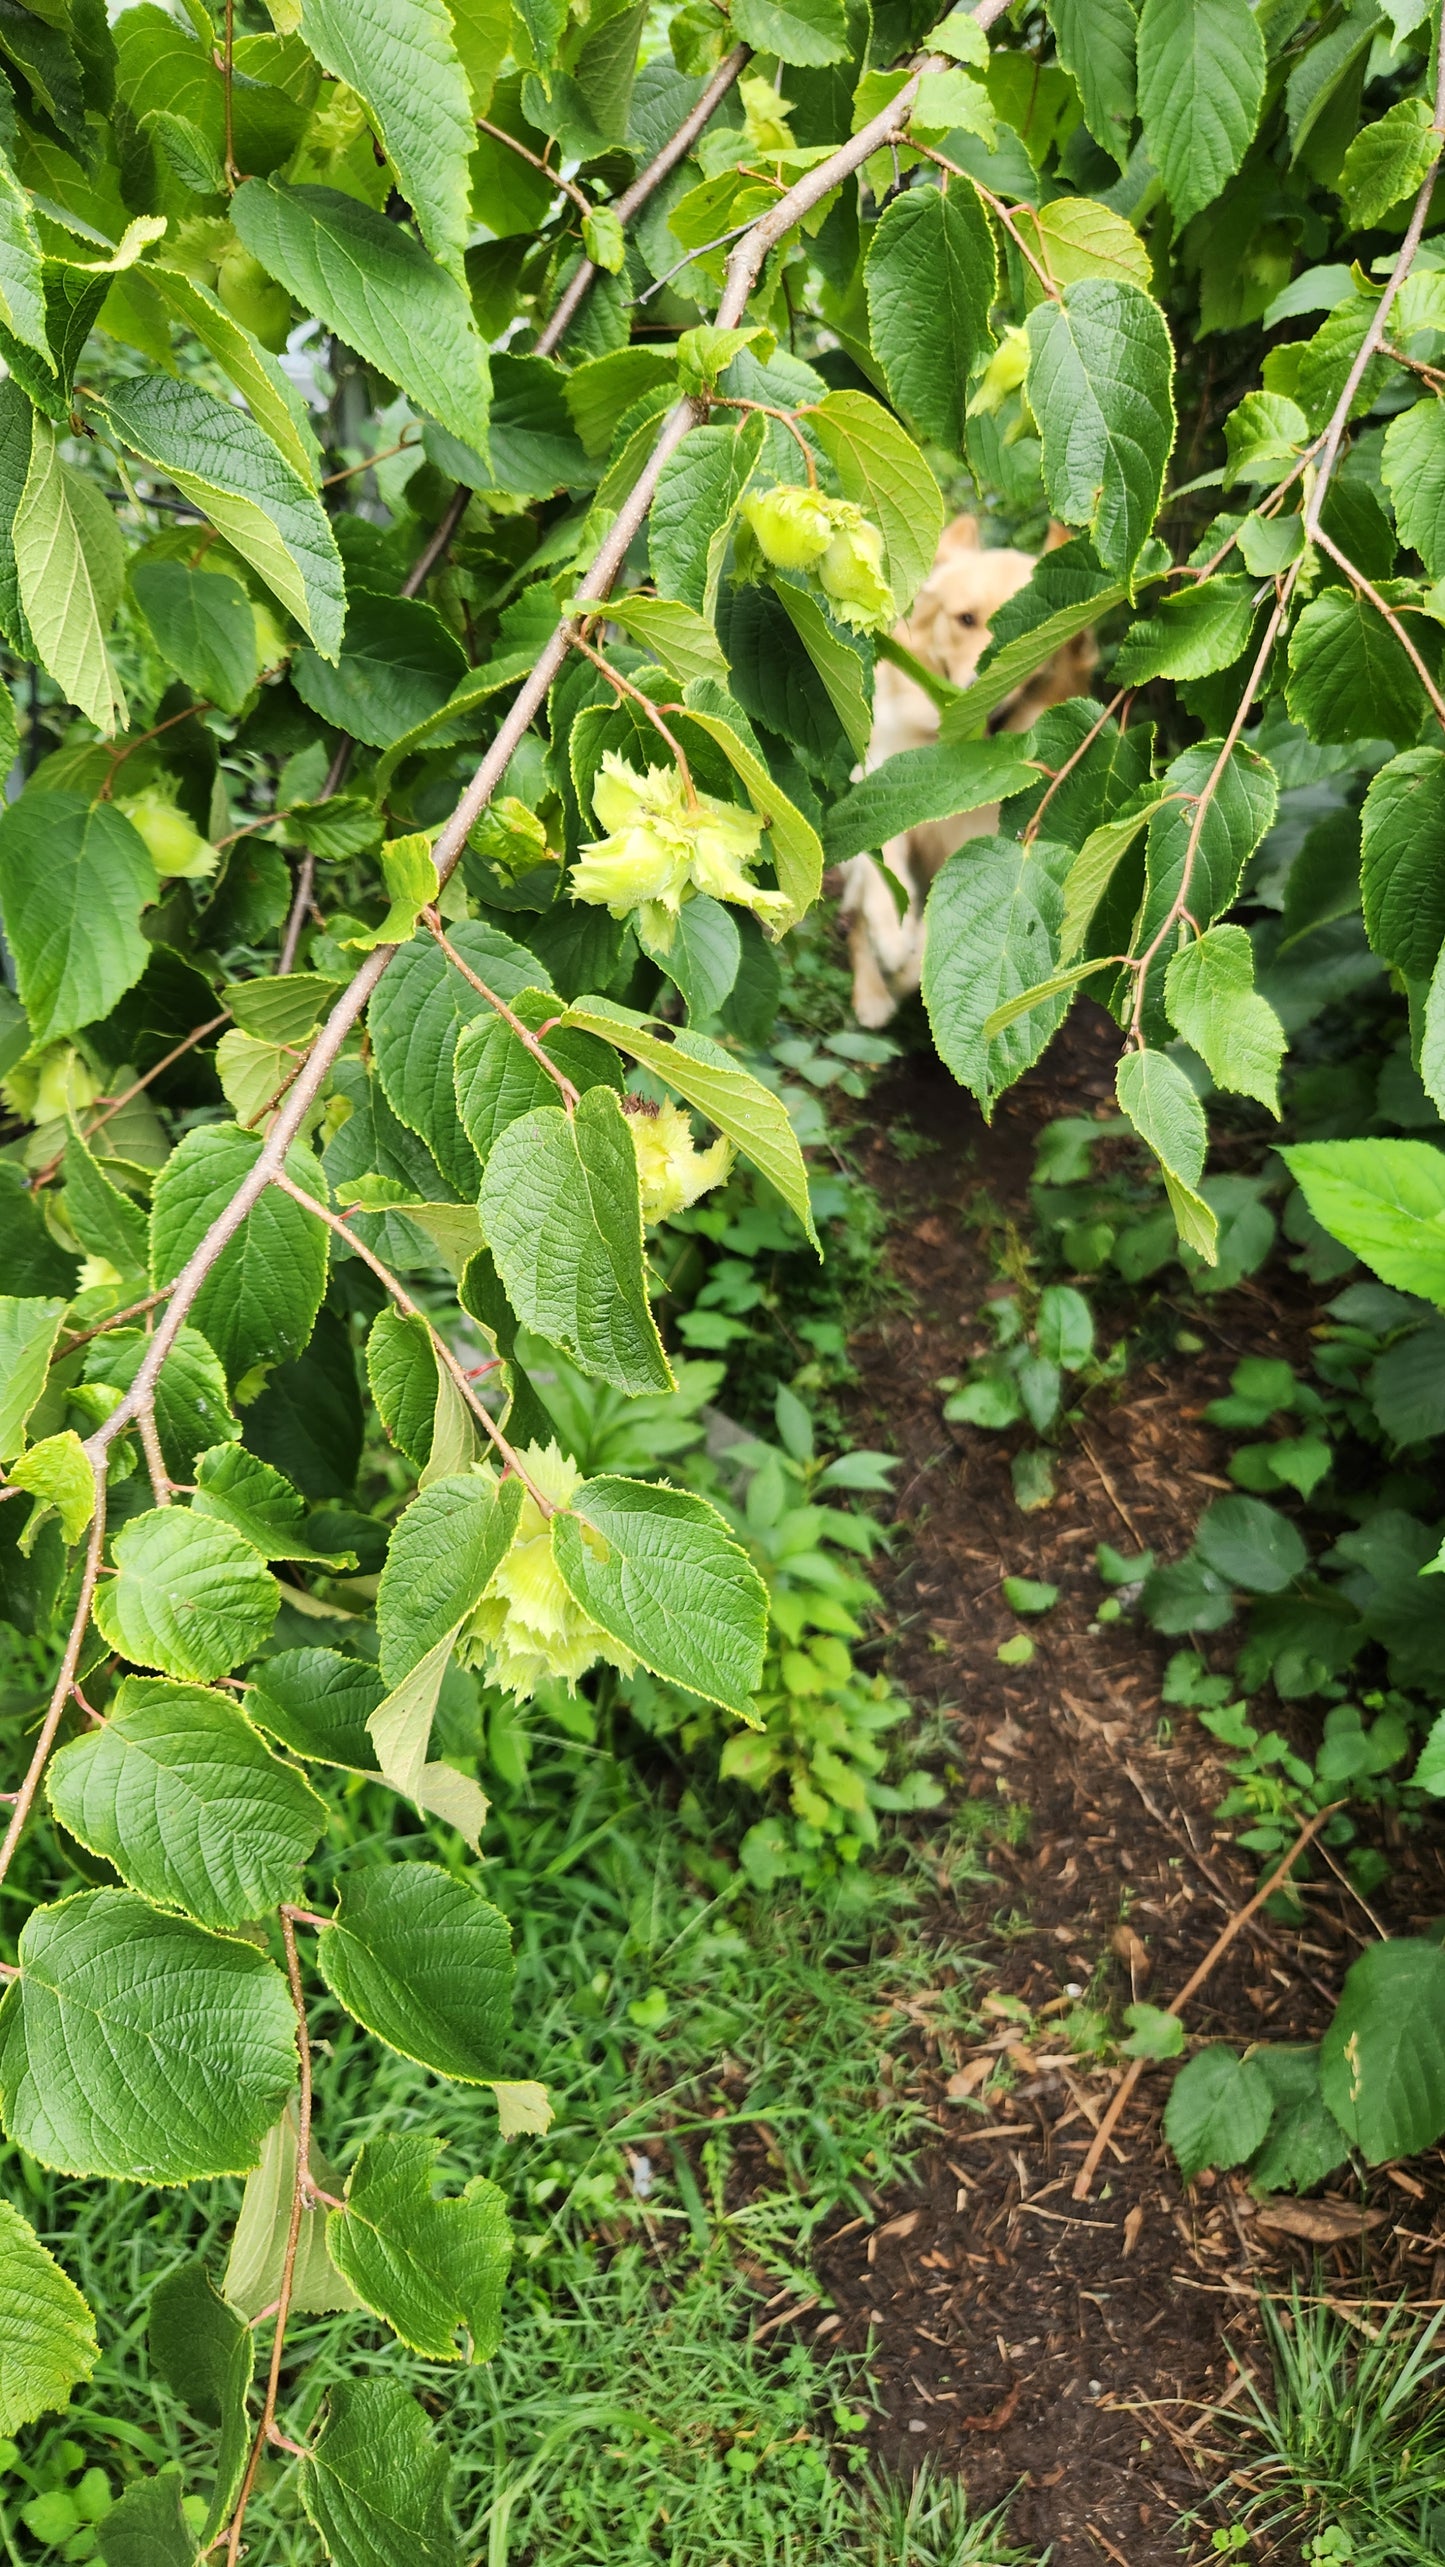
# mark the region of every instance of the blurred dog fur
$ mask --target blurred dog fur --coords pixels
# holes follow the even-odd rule
[[[861,853],[841,866],[841,911],[847,920],[855,1015],[863,1027],[882,1027],[921,980],[925,902],[933,880],[947,859],[970,838],[990,835],[998,825],[998,805],[944,821],[922,824],[883,845],[882,862],[907,896],[902,912],[877,858]],[[957,686],[970,684],[988,643],[993,615],[1029,581],[1037,558],[1014,548],[983,549],[976,517],[961,514],[945,529],[932,569],[894,637],[931,670]],[[882,658],[876,666],[873,729],[865,765],[869,772],[898,751],[926,745],[938,737],[940,713],[914,680]],[[989,724],[990,730],[1027,731],[1046,706],[1086,692],[1097,655],[1091,632],[1068,644],[1003,702]],[[1067,529],[1051,530],[1048,549],[1067,540]]]

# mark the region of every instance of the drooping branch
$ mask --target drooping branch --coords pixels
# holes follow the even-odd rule
[[[283,1178],[286,1156],[397,948],[384,945],[373,950],[334,1005],[248,1173],[178,1274],[165,1311],[129,1389],[84,1446],[101,1488],[110,1444],[152,1405],[160,1373],[203,1284],[265,1189]],[[767,256],[832,190],[853,175],[894,135],[910,109],[925,70],[947,68],[945,58],[925,55],[916,62],[902,88],[875,118],[810,170],[741,239],[727,262],[727,280],[715,319],[720,327],[737,326]],[[524,682],[432,850],[440,883],[446,883],[477,820],[499,785],[516,750],[542,708],[572,646],[580,619],[564,615]],[[693,428],[707,419],[706,400],[686,396],[664,418],[650,455],[579,584],[580,594],[607,598],[650,511],[663,468]],[[100,1560],[101,1535],[93,1541],[93,1554],[67,1650],[67,1687],[79,1653]],[[17,1841],[61,1714],[52,1705],[22,1810],[18,1805],[6,1845]],[[1009,0],[978,0],[971,15],[985,30],[1003,15]],[[334,1224],[337,1220],[307,1195],[304,1208]],[[496,1442],[499,1431],[488,1417],[485,1429]],[[734,79],[742,61],[724,67]]]

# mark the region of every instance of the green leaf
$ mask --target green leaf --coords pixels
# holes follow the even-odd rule
[[[1131,2037],[1121,2046],[1125,2056],[1165,2061],[1180,2056],[1184,2048],[1184,2027],[1178,2016],[1147,2003],[1134,2002],[1125,2009],[1125,2019],[1131,2029]]]
[[[425,1321],[388,1304],[376,1316],[367,1339],[366,1360],[369,1386],[388,1437],[420,1469],[425,1468],[432,1446],[439,1374],[431,1332]]]
[[[1207,1130],[1201,1104],[1181,1067],[1164,1052],[1134,1050],[1121,1056],[1116,1075],[1116,1092],[1120,1108],[1160,1164],[1181,1240],[1209,1263],[1216,1262],[1217,1218],[1197,1192],[1207,1149]]]
[[[1131,284],[1087,278],[1064,289],[1062,302],[1043,302],[1030,314],[1028,394],[1043,440],[1043,472],[1052,507],[1066,522],[1088,527],[1102,566],[1130,581],[1156,515],[1174,434],[1173,353],[1164,317],[1150,296]]]
[[[265,349],[207,286],[173,269],[148,265],[145,279],[184,328],[193,333],[245,400],[253,416],[307,490],[317,488],[319,451],[305,402],[273,355]]]
[[[482,1230],[517,1316],[598,1377],[630,1392],[670,1390],[674,1385],[648,1301],[643,1258],[643,1227],[636,1155],[626,1117],[612,1089],[596,1086],[581,1098],[574,1116],[547,1106],[520,1118],[499,1135],[483,1173],[479,1203]]]
[[[484,1013],[463,1028],[456,1047],[454,1075],[459,1116],[480,1162],[484,1166],[499,1133],[522,1114],[559,1101],[558,1084],[517,1038],[504,1018]],[[556,996],[523,990],[509,1004],[532,1033],[547,1023],[546,1055],[580,1092],[605,1083],[620,1092],[624,1081],[612,1042],[575,1030],[575,1011],[568,1011],[568,1022],[559,1024]]]
[[[1266,80],[1265,46],[1258,19],[1246,0],[1149,0],[1144,0],[1137,35],[1138,102],[1148,153],[1163,182],[1180,229],[1216,197],[1241,164],[1258,124]]]
[[[469,1885],[430,1863],[407,1861],[352,1872],[345,1877],[337,1917],[319,1936],[317,1952],[321,1973],[340,2004],[387,2046],[446,2077],[465,2083],[490,2083],[501,2064],[511,2025],[512,1954],[510,1930],[502,1914]]]
[[[420,936],[402,950],[389,967],[370,1004],[368,1020],[385,1097],[400,1120],[425,1140],[444,1176],[460,1196],[475,1200],[481,1169],[456,1112],[454,1058],[462,1025],[477,1016],[490,1019],[495,1011],[449,962],[431,936]],[[536,987],[546,976],[537,956],[490,926],[464,919],[449,927],[449,942],[485,985],[509,1003],[523,990]]]
[[[446,2500],[450,2463],[422,2407],[395,2382],[379,2379],[336,2382],[330,2389],[326,2429],[301,2464],[301,2498],[334,2567],[457,2567],[458,2551],[449,2527]]]
[[[427,833],[414,832],[386,841],[381,850],[380,865],[389,907],[379,926],[342,939],[348,951],[370,952],[383,945],[399,946],[409,941],[416,931],[421,911],[437,901],[440,884]]]
[[[1096,959],[1076,964],[1051,976],[1043,982],[1019,992],[991,1010],[982,1027],[982,1040],[991,1046],[1002,1033],[1022,1018],[1075,990],[1081,981],[1106,965]]]
[[[192,1305],[193,1321],[220,1357],[233,1384],[258,1364],[272,1365],[298,1357],[309,1339],[326,1285],[329,1233],[287,1194],[267,1186],[217,1258]],[[171,1283],[250,1174],[263,1146],[261,1136],[232,1124],[212,1124],[188,1132],[163,1169],[154,1189],[151,1217],[151,1273],[157,1287]],[[287,1155],[286,1170],[293,1183],[315,1196],[325,1185],[312,1154],[298,1146]]]
[[[1372,228],[1403,198],[1415,195],[1436,161],[1440,147],[1430,102],[1420,95],[1402,99],[1356,135],[1344,157],[1337,186],[1357,227]]]
[[[1295,1145],[1280,1151],[1316,1220],[1387,1283],[1445,1307],[1445,1157],[1428,1142],[1377,1139]]]
[[[158,1913],[130,1892],[101,1890],[31,1911],[18,1943],[22,1975],[0,2008],[0,2107],[10,2140],[58,2171],[166,2185],[248,2170],[296,2075],[294,2014],[283,1977],[255,1946]]]
[[[1226,461],[1223,487],[1230,488],[1238,480],[1275,483],[1294,467],[1310,437],[1310,420],[1295,401],[1281,394],[1264,391],[1248,393],[1224,422]]]
[[[859,759],[865,759],[872,731],[872,710],[865,662],[857,647],[830,620],[815,597],[800,584],[783,578],[772,582],[772,591],[794,628],[818,674],[851,748]]]
[[[865,393],[831,392],[809,412],[810,426],[835,467],[843,496],[861,507],[883,533],[887,580],[901,615],[905,613],[932,566],[943,524],[943,500],[927,460],[884,407]]]
[[[193,2567],[197,2554],[196,2541],[182,2510],[183,2475],[178,2464],[171,2464],[127,2488],[96,2529],[96,2552],[105,2567]]]
[[[1445,1951],[1431,1942],[1400,1938],[1371,1946],[1351,1965],[1320,2053],[1323,2098],[1346,2134],[1371,2165],[1411,2156],[1435,2142],[1445,2123]]]
[[[1153,289],[1153,268],[1149,249],[1131,223],[1108,206],[1088,197],[1061,197],[1037,209],[1024,203],[1015,215],[1020,237],[1054,286],[1065,286],[1087,276],[1131,283],[1147,293]],[[1030,271],[1025,284],[1025,308],[1033,308],[1044,288]]]
[[[295,2183],[297,2136],[295,2103],[289,2101],[262,2141],[259,2163],[248,2176],[232,2240],[223,2286],[226,2303],[249,2322],[276,2304],[286,2260]],[[355,2291],[332,2264],[326,2244],[326,2210],[319,2202],[303,2208],[293,2272],[291,2307],[297,2313],[326,2313],[358,2307]],[[342,2181],[318,2147],[313,2126],[307,2162],[314,2182],[324,2191],[338,2196]]]
[[[733,0],[732,21],[738,37],[757,52],[775,55],[782,63],[815,68],[846,59],[850,49],[847,14],[842,0]]]
[[[1176,1030],[1199,1053],[1217,1086],[1255,1098],[1279,1117],[1278,1079],[1287,1039],[1276,1013],[1254,988],[1254,950],[1247,932],[1240,926],[1222,925],[1211,928],[1173,957],[1165,975],[1166,1006]]]
[[[1094,140],[1123,170],[1129,158],[1129,141],[1136,103],[1135,14],[1130,0],[1047,0],[1046,14],[1053,29],[1058,60],[1074,82],[1082,99],[1085,123]]]
[[[24,1449],[26,1421],[45,1389],[49,1365],[60,1333],[67,1303],[57,1299],[0,1296],[0,1462],[10,1462]]]
[[[278,1044],[301,1044],[340,995],[345,983],[307,971],[227,983],[220,993],[239,1027],[256,1037]]]
[[[337,657],[345,611],[345,595],[340,561],[328,519],[315,495],[265,430],[243,411],[192,382],[153,375],[111,385],[101,415],[117,439],[172,482],[252,566],[327,659]]]
[[[153,951],[139,929],[140,912],[157,898],[158,880],[145,843],[130,822],[109,802],[92,804],[77,794],[49,793],[22,797],[0,813],[0,906],[33,1041],[44,1045],[105,1016],[140,977]]]
[[[1237,744],[1222,772],[1208,804],[1191,860],[1190,848],[1200,796],[1214,771],[1222,743],[1207,740],[1179,753],[1163,774],[1161,804],[1147,826],[1144,902],[1133,940],[1135,952],[1146,952],[1182,896],[1186,863],[1190,871],[1186,907],[1201,927],[1210,924],[1234,903],[1246,861],[1274,820],[1278,796],[1273,769],[1254,751]],[[1164,965],[1161,951],[1147,974],[1143,1023],[1146,1038],[1159,1044],[1168,1040],[1168,1021],[1164,1006]]]
[[[1220,2043],[1197,2052],[1175,2078],[1165,2110],[1163,2130],[1187,2184],[1208,2167],[1229,2168],[1247,2160],[1264,2139],[1273,2108],[1270,2088],[1259,2068]]]
[[[1097,910],[1118,867],[1140,833],[1164,806],[1164,797],[1157,797],[1092,830],[1072,862],[1063,884],[1063,911],[1059,934],[1060,961],[1066,965],[1074,959],[1086,941]]]
[[[712,624],[683,601],[638,594],[608,600],[604,615],[640,644],[683,689],[696,678],[709,678],[725,689],[729,679],[728,666]],[[587,600],[577,601],[585,609]]]
[[[991,652],[983,672],[945,707],[940,734],[946,745],[983,737],[992,715],[1060,651],[1128,594],[1122,583],[1091,582],[1087,595],[1062,607]]]
[[[1361,889],[1366,932],[1376,952],[1411,978],[1424,981],[1432,975],[1445,935],[1445,754],[1434,748],[1416,748],[1390,761],[1373,777],[1361,814]]]
[[[246,2405],[254,2364],[255,2334],[213,2289],[203,2264],[195,2260],[168,2273],[152,2292],[147,2330],[147,2347],[152,2372],[162,2378],[191,2414],[217,2431],[216,2475],[202,2540],[208,2540],[228,2517],[245,2468],[250,2439]]]
[[[47,2410],[66,2407],[73,2386],[89,2379],[99,2355],[93,2316],[84,2298],[29,2225],[8,2201],[0,2201],[0,2433],[9,2436]]]
[[[131,574],[135,596],[163,656],[193,690],[225,712],[235,714],[258,682],[259,661],[253,605],[241,585],[225,571],[196,568],[178,560],[139,562]]]
[[[458,54],[448,0],[300,0],[300,32],[323,67],[358,93],[367,106],[402,193],[434,258],[463,282],[462,255],[471,232],[468,163],[476,139],[469,88]]]
[[[730,717],[738,712],[729,697],[709,679],[697,680],[684,691],[688,715],[719,746],[743,784],[749,800],[768,830],[778,885],[791,905],[770,924],[776,936],[798,921],[819,895],[823,865],[821,842],[808,819],[786,795]]]
[[[1256,591],[1253,581],[1236,575],[1220,575],[1187,587],[1162,600],[1150,616],[1132,627],[1118,653],[1113,672],[1116,685],[1137,687],[1159,676],[1191,681],[1232,665],[1248,645],[1254,619]]]
[[[378,1590],[377,1611],[382,1678],[393,1687],[443,1640],[452,1640],[481,1600],[514,1534],[522,1485],[513,1478],[501,1484],[474,1474],[436,1480],[417,1494],[401,1516],[392,1535]]]
[[[865,850],[880,850],[888,840],[926,822],[952,818],[1003,800],[1025,788],[1034,778],[1022,736],[1005,732],[994,738],[938,743],[898,751],[867,773],[828,808],[824,825],[824,852],[831,865]]]
[[[53,1813],[79,1842],[114,1865],[128,1885],[159,1906],[178,1907],[204,1925],[234,1928],[301,1894],[302,1870],[327,1824],[325,1806],[301,1777],[272,1754],[240,1710],[213,1692],[151,1679],[126,1678],[103,1727],[72,1742],[52,1762],[46,1783]]]
[[[733,911],[712,897],[700,894],[684,905],[665,946],[646,933],[638,933],[642,951],[668,975],[681,994],[690,1020],[708,1019],[722,1007],[737,980],[742,954],[741,936]]]
[[[683,1028],[668,1028],[608,999],[583,998],[566,1008],[565,1022],[618,1047],[649,1070],[732,1139],[738,1149],[776,1189],[799,1220],[812,1244],[817,1245],[805,1168],[793,1129],[782,1103],[727,1052],[705,1036]]]
[[[300,1757],[363,1772],[378,1771],[376,1754],[368,1732],[368,1722],[386,1690],[377,1670],[365,1661],[323,1648],[280,1652],[264,1661],[260,1674],[249,1684],[245,1699],[248,1717]]]
[[[194,1329],[183,1327],[163,1363],[155,1394],[157,1427],[166,1468],[177,1481],[189,1479],[198,1450],[222,1438],[239,1438],[240,1426],[230,1409],[224,1372],[205,1339]],[[151,1345],[142,1329],[128,1329],[102,1335],[85,1351],[85,1382],[107,1384],[122,1392],[129,1389]]]
[[[37,1531],[52,1509],[58,1514],[62,1539],[69,1546],[77,1541],[90,1522],[95,1508],[95,1478],[77,1432],[66,1430],[32,1445],[21,1459],[12,1463],[8,1475],[10,1486],[33,1493],[43,1502],[31,1515],[20,1537],[21,1552],[29,1557]]]
[[[330,2213],[327,2242],[334,2262],[352,2283],[362,2301],[417,2353],[439,2360],[458,2359],[457,2332],[466,2329],[468,2359],[489,2361],[501,2342],[501,2299],[511,2252],[511,2233],[501,2191],[481,2176],[473,2179],[459,2196],[438,2199],[432,2191],[433,2170],[443,2142],[417,2134],[374,2137],[365,2144],[347,2181],[345,2210]]]
[[[124,545],[111,511],[95,487],[61,462],[54,428],[37,412],[34,417],[29,468],[13,521],[12,534],[20,603],[40,658],[60,689],[107,737],[127,718],[124,695],[105,642],[124,580]]]
[[[262,1647],[280,1603],[277,1586],[250,1544],[226,1527],[171,1505],[130,1518],[114,1540],[117,1576],[102,1583],[95,1602],[95,1620],[107,1642],[136,1664],[156,1668],[168,1675],[204,1683],[224,1674]]]
[[[218,1443],[198,1456],[192,1512],[215,1520],[241,1535],[263,1560],[297,1561],[326,1567],[334,1573],[359,1565],[354,1549],[318,1550],[307,1541],[302,1528],[305,1509],[302,1497],[282,1473],[234,1441]]]
[[[122,1276],[145,1274],[148,1262],[148,1227],[144,1211],[111,1180],[91,1153],[76,1123],[71,1119],[64,1161],[64,1204],[67,1217],[82,1245],[90,1254],[106,1258]]]
[[[231,199],[231,218],[245,247],[301,304],[410,396],[419,408],[484,457],[487,451],[490,384],[486,347],[478,335],[469,298],[455,274],[435,262],[412,233],[356,198],[326,187],[290,187],[274,179],[249,179]]]
[[[565,1582],[582,1609],[655,1674],[750,1719],[761,1676],[767,1627],[767,1594],[750,1560],[732,1539],[718,1511],[702,1499],[666,1486],[606,1476],[586,1481],[567,1510],[552,1518],[552,1551]]]
[[[1323,2100],[1319,2048],[1294,2048],[1267,2042],[1255,2053],[1254,2060],[1271,2089],[1273,2112],[1268,2136],[1251,2169],[1251,2187],[1257,2194],[1286,2189],[1300,2191],[1312,2189],[1344,2164],[1347,2152],[1346,2136]]]
[[[654,579],[662,596],[678,598],[700,612],[706,608],[710,579],[716,584],[710,561],[755,469],[764,439],[765,421],[752,414],[739,427],[707,426],[693,429],[663,466],[648,523],[649,558]]]
[[[52,373],[56,370],[47,332],[41,244],[29,196],[16,177],[7,158],[0,151],[0,323],[24,345],[34,350]]]
[[[1382,454],[1382,474],[1394,506],[1400,540],[1418,552],[1432,581],[1445,576],[1445,404],[1432,396],[1401,412],[1387,427]]]
[[[1036,1059],[1067,1011],[1067,992],[1033,1008],[1018,1024],[990,1038],[987,1022],[1010,1001],[1050,980],[1062,910],[1058,871],[1070,852],[1039,841],[1026,848],[1016,840],[997,836],[971,840],[942,867],[928,899],[921,991],[938,1051],[954,1076],[973,1091],[988,1114],[996,1097]]]
[[[892,400],[925,433],[954,453],[963,453],[970,378],[977,361],[992,343],[988,317],[997,291],[997,265],[991,229],[974,187],[959,179],[945,196],[938,186],[921,185],[893,198],[872,230],[865,267],[870,339]]]
[[[1290,636],[1286,701],[1291,717],[1321,744],[1384,736],[1402,750],[1416,738],[1425,704],[1424,690],[1408,655],[1376,608],[1349,588],[1332,586],[1303,609]],[[1410,585],[1385,581],[1380,592],[1390,604],[1414,602]],[[1429,628],[1416,616],[1416,648],[1430,649]]]
[[[1296,1526],[1276,1509],[1256,1499],[1242,1496],[1216,1500],[1204,1511],[1196,1531],[1196,1548],[1201,1559],[1230,1585],[1255,1594],[1280,1594],[1308,1568],[1308,1551]]]

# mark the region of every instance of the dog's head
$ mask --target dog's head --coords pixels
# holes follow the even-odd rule
[[[959,687],[970,684],[991,637],[992,620],[1002,605],[1026,585],[1036,566],[1034,557],[1013,548],[981,548],[977,519],[963,514],[945,529],[934,565],[918,593],[906,625],[900,627],[899,637],[929,667]],[[1026,731],[1046,705],[1086,691],[1097,654],[1091,634],[1083,634],[1063,649],[1001,705],[990,727]],[[1065,530],[1051,532],[1049,547],[1068,539]]]

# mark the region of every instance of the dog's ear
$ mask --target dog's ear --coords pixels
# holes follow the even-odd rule
[[[975,551],[979,548],[980,532],[978,518],[969,512],[958,516],[946,526],[940,539],[936,562],[941,562],[956,552]]]
[[[1045,551],[1057,549],[1073,540],[1075,530],[1055,519],[1051,519],[1045,541]]]

